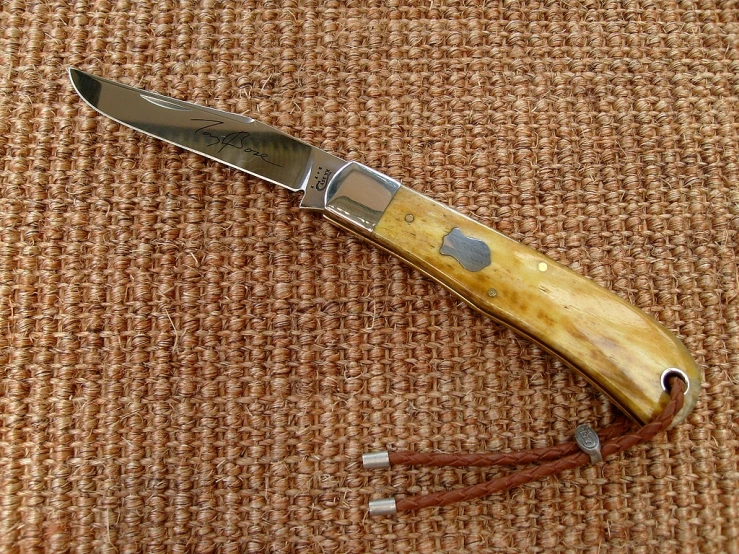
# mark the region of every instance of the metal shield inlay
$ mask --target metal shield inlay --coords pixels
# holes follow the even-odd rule
[[[459,228],[456,227],[444,237],[440,252],[443,255],[447,255],[453,257],[467,270],[473,272],[477,272],[491,264],[491,253],[489,247],[483,241],[465,236]]]

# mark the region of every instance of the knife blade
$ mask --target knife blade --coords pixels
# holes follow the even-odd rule
[[[296,192],[303,192],[301,207],[316,210],[334,224],[395,255],[451,291],[475,309],[542,346],[598,388],[635,421],[644,425],[657,415],[668,401],[666,379],[675,374],[688,384],[684,405],[673,424],[684,420],[696,404],[701,383],[701,372],[691,354],[676,336],[650,316],[594,282],[551,259],[403,185],[388,176],[356,162],[348,162],[251,118],[208,108],[142,90],[71,68],[68,74],[77,93],[96,111],[128,127],[223,163]]]

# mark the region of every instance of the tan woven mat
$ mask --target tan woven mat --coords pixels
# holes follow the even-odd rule
[[[737,249],[739,218],[739,5],[719,0],[467,1],[271,1],[3,0],[0,15],[0,551],[5,552],[601,552],[739,552],[739,296]],[[437,468],[362,470],[361,453],[386,448],[433,452],[511,451],[566,442],[579,422],[602,428],[619,415],[610,402],[540,348],[487,320],[423,276],[299,207],[299,196],[137,133],[97,115],[74,94],[65,71],[71,66],[174,97],[253,116],[346,159],[359,160],[561,261],[644,309],[680,336],[698,361],[706,377],[699,404],[686,422],[650,443],[595,465],[475,501],[377,519],[366,516],[369,499],[459,488],[500,475],[504,470]]]

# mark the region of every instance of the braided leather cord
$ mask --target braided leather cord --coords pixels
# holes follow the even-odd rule
[[[491,465],[492,460],[504,464],[517,464],[543,460],[553,460],[495,479],[461,489],[407,497],[397,500],[397,511],[415,510],[428,507],[442,506],[462,501],[466,501],[509,489],[571,469],[583,466],[590,462],[590,456],[583,452],[569,453],[579,449],[575,443],[566,443],[552,447],[514,454],[440,455],[418,455],[410,453],[399,453],[391,454],[391,463],[408,463],[430,465],[449,465],[453,466],[468,465],[484,466]],[[661,413],[653,421],[632,433],[614,437],[626,425],[618,422],[600,433],[601,439],[607,438],[600,451],[604,457],[616,454],[647,441],[668,428],[674,417],[682,408],[686,386],[679,378],[672,378],[670,382],[670,400]]]
[[[544,447],[525,451],[506,453],[495,452],[471,454],[421,453],[407,451],[389,452],[390,465],[437,466],[466,467],[487,467],[497,465],[519,465],[559,459],[581,451],[576,442],[572,441],[549,447]],[[629,421],[622,419],[598,433],[601,443],[622,434],[631,425]]]

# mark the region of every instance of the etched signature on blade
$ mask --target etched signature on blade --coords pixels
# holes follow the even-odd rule
[[[227,148],[234,148],[276,167],[282,167],[282,166],[270,160],[268,154],[252,147],[248,144],[251,133],[243,131],[237,131],[224,134],[218,132],[218,129],[226,123],[222,120],[194,118],[190,121],[201,122],[205,124],[194,131],[197,136],[198,132],[211,141],[206,147],[219,147],[217,151],[220,153]]]

